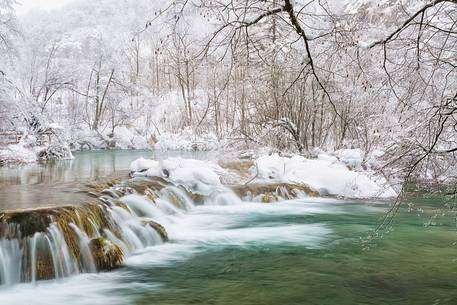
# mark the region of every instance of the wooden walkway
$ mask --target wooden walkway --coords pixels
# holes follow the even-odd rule
[[[17,144],[20,142],[24,135],[22,132],[12,131],[0,131],[0,146],[4,146],[12,144]],[[47,131],[42,133],[37,136],[37,145],[50,144],[52,141],[53,132]]]

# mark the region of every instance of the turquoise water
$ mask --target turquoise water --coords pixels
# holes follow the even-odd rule
[[[22,285],[0,292],[0,303],[6,305],[47,304],[92,305],[133,304],[137,305],[156,304],[287,304],[457,304],[457,269],[454,226],[450,220],[440,219],[441,225],[425,227],[429,213],[438,201],[434,200],[424,203],[425,213],[420,215],[402,210],[396,219],[394,230],[380,239],[367,250],[363,248],[360,238],[376,225],[385,212],[383,204],[337,201],[326,199],[303,199],[273,204],[245,203],[231,206],[199,206],[187,214],[176,216],[169,230],[171,239],[169,243],[145,249],[127,260],[125,267],[110,273],[78,276],[62,282],[43,282],[36,286]]]

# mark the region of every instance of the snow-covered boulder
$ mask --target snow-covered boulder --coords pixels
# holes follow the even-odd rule
[[[387,198],[396,196],[396,193],[383,177],[379,177],[372,172],[366,171],[356,171],[350,170],[346,164],[331,156],[327,155],[321,155],[316,159],[307,159],[301,156],[286,157],[282,157],[277,154],[260,157],[256,160],[256,170],[257,180],[262,181],[266,181],[305,184],[319,191],[323,195],[327,195],[341,196],[351,198]]]
[[[197,193],[204,194],[209,194],[212,189],[213,188],[221,185],[221,176],[228,175],[227,171],[212,161],[203,161],[191,159],[177,158],[171,158],[162,161],[158,161],[141,158],[132,163],[130,168],[133,176],[160,177],[165,178],[178,185],[181,185]]]
[[[154,160],[142,158],[139,158],[131,163],[130,167],[131,173],[137,176],[146,176],[145,172],[150,169],[153,168],[159,168],[159,162]]]

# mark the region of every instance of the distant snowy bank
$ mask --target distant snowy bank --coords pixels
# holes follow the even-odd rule
[[[111,149],[118,149],[122,150],[133,149],[151,149],[153,146],[152,139],[135,128],[131,128],[124,126],[115,129],[114,133],[98,131],[86,129],[79,129],[74,131],[74,133],[66,136],[67,140],[72,151],[96,150]]]
[[[28,163],[46,160],[56,160],[73,159],[72,151],[96,150],[117,149],[122,150],[153,149],[163,151],[211,151],[224,150],[228,145],[228,141],[219,141],[215,135],[211,134],[200,136],[193,135],[191,131],[185,130],[179,133],[163,133],[159,136],[151,135],[144,135],[134,128],[120,127],[112,134],[108,134],[87,130],[82,130],[71,137],[67,136],[62,136],[63,140],[56,144],[37,145],[33,136],[28,135],[24,140],[17,144],[13,144],[4,146],[0,146],[0,165],[20,163]]]
[[[93,150],[102,149],[154,149],[164,151],[170,150],[171,151],[211,151],[220,150],[227,146],[228,141],[219,140],[216,135],[210,133],[201,136],[195,135],[190,129],[185,129],[175,133],[169,132],[163,132],[159,134],[145,134],[138,129],[133,127],[124,127],[119,127],[112,133],[106,133],[87,130],[80,130],[74,135],[69,137],[68,141],[70,146],[73,151]]]
[[[157,137],[157,141],[154,146],[155,149],[160,150],[172,150],[195,151],[212,151],[224,149],[227,145],[227,141],[220,141],[217,136],[211,133],[201,136],[197,136],[193,134],[191,130],[187,129],[180,133],[163,133]]]
[[[390,198],[398,195],[383,177],[376,175],[374,171],[357,168],[357,170],[352,169],[344,162],[327,154],[321,154],[315,159],[310,159],[297,155],[283,157],[278,154],[262,156],[252,159],[251,165],[246,169],[241,166],[235,166],[225,167],[224,162],[206,161],[178,158],[172,158],[162,161],[149,160],[141,158],[130,164],[133,177],[141,176],[166,178],[186,188],[190,188],[195,192],[205,193],[215,186],[220,186],[224,183],[230,182],[243,183],[288,183],[305,185],[317,191],[321,196],[339,196],[347,198]],[[353,154],[350,162],[358,162]]]
[[[73,159],[73,156],[68,146],[59,144],[45,145],[41,145],[37,146],[29,144],[30,143],[21,142],[17,144],[8,145],[0,148],[0,166],[13,164],[30,163],[39,161],[62,160],[66,160]]]

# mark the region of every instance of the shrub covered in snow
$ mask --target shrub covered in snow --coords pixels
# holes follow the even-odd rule
[[[37,156],[39,160],[64,160],[73,159],[73,156],[68,146],[60,144],[52,144],[39,151],[38,150]]]
[[[9,164],[18,163],[29,163],[39,161],[60,160],[73,159],[73,156],[68,146],[64,144],[56,144],[40,146],[34,146],[28,145],[24,143],[18,143],[20,144],[10,145],[0,148],[0,166]]]

